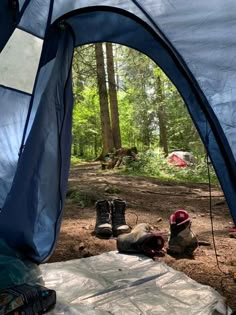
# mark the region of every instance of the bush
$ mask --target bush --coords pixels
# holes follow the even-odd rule
[[[185,167],[178,167],[171,165],[167,160],[162,150],[152,151],[150,150],[143,153],[138,153],[138,161],[130,161],[125,164],[126,168],[125,172],[129,172],[147,176],[155,177],[163,179],[170,179],[179,181],[183,181],[201,183],[206,183],[209,181],[207,168],[207,164],[205,158],[199,158],[195,164],[191,166]],[[211,180],[212,184],[217,184],[218,182],[216,175],[212,166],[209,164]]]
[[[78,157],[73,155],[71,155],[71,162],[72,166],[74,164],[80,163],[81,161],[82,160]]]

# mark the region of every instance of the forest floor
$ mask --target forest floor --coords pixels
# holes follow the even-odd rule
[[[102,171],[99,163],[86,163],[75,165],[71,169],[68,190],[60,236],[54,253],[48,262],[61,261],[91,256],[110,251],[116,250],[116,238],[105,239],[98,239],[93,233],[96,219],[95,202],[100,199],[112,200],[119,197],[127,202],[126,221],[132,228],[138,223],[148,223],[161,232],[167,241],[169,230],[169,217],[176,209],[184,209],[188,211],[192,220],[192,230],[197,235],[199,240],[209,242],[209,246],[199,246],[196,250],[192,259],[176,259],[167,254],[159,259],[175,269],[183,272],[193,279],[200,283],[209,285],[217,290],[221,295],[225,297],[228,304],[232,309],[236,311],[236,284],[233,280],[233,272],[236,272],[236,239],[229,234],[229,228],[233,225],[231,216],[221,189],[215,186],[211,189],[214,233],[217,253],[220,270],[217,266],[213,242],[211,224],[209,212],[210,204],[208,184],[179,183],[138,176],[133,176],[120,174],[115,171]]]

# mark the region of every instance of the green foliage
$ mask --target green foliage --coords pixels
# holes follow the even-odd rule
[[[99,109],[99,101],[96,83],[96,72],[94,48],[94,45],[88,45],[80,48],[76,48],[74,52],[74,56],[73,69],[72,73],[73,77],[74,107],[73,112],[72,141],[72,156],[79,157],[83,159],[94,159],[101,147],[101,131]]]
[[[80,163],[82,162],[81,158],[80,158],[76,156],[72,155],[71,158],[71,165],[81,164]]]
[[[85,208],[83,207],[88,207],[93,206],[96,201],[97,201],[97,197],[93,192],[87,191],[81,191],[74,189],[70,190],[72,191],[68,190],[66,201],[67,203],[71,203],[76,204],[80,207]]]
[[[207,171],[204,159],[204,147],[193,124],[186,105],[175,87],[159,67],[151,60],[139,52],[123,46],[115,45],[113,47],[116,72],[117,89],[121,135],[123,148],[137,146],[138,150],[145,153],[139,153],[139,160],[131,163],[129,159],[125,159],[126,171],[168,179],[201,182],[207,182]],[[74,89],[75,101],[73,116],[73,139],[72,154],[75,158],[86,159],[94,159],[102,152],[102,145],[99,101],[96,80],[96,67],[94,49],[94,45],[89,45],[76,49],[73,68]],[[153,150],[160,146],[160,108],[164,116],[169,151],[179,149],[192,152],[197,158],[197,162],[194,166],[185,168],[174,167],[168,164],[161,149]],[[217,182],[213,169],[212,171],[213,180]]]
[[[209,181],[208,177],[207,164],[204,158],[197,160],[195,164],[191,166],[187,167],[177,167],[172,165],[168,163],[167,159],[164,155],[162,150],[159,149],[155,151],[150,150],[144,153],[139,153],[138,157],[138,161],[130,162],[126,167],[125,172],[128,172],[130,174],[143,175],[152,177],[156,177],[161,179],[170,180],[190,182],[201,183],[206,183]],[[218,181],[214,171],[211,165],[210,166],[211,182],[214,184],[218,184]]]
[[[123,62],[120,62],[120,66],[118,71],[123,90],[126,92],[123,95],[123,101],[119,103],[121,112],[120,115],[123,121],[123,125],[121,129],[122,135],[122,141],[129,143],[129,146],[137,146],[142,150],[148,148],[157,141],[157,131],[158,127],[157,118],[157,105],[153,98],[154,92],[153,85],[155,81],[153,75],[153,68],[155,65],[148,57],[134,50],[129,49],[125,47],[119,47],[119,52],[122,57]],[[124,134],[127,127],[129,136],[125,138]],[[123,102],[125,102],[125,109],[122,114]]]
[[[177,91],[173,91],[170,95],[170,100],[168,104],[167,110],[168,120],[168,133],[169,149],[172,150],[177,149],[181,149],[192,152],[196,155],[204,155],[204,147],[201,141],[198,133],[194,125],[186,107],[182,99]]]
[[[98,146],[101,146],[101,129],[99,115],[99,102],[96,88],[92,88],[86,87],[83,92],[83,98],[74,104],[73,115],[73,126],[72,130],[73,142],[73,155],[82,157],[93,158],[97,154]]]
[[[118,92],[119,110],[120,124],[122,143],[124,147],[131,147],[136,146],[139,132],[138,127],[134,118],[135,112],[134,108],[131,104],[129,100],[126,96],[126,93],[125,93],[121,91]]]

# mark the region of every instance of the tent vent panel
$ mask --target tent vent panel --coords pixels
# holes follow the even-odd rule
[[[43,40],[40,39],[28,33],[18,29],[16,29],[10,38],[0,55],[0,84],[18,90],[26,92],[31,94],[32,92],[37,71],[42,48]]]

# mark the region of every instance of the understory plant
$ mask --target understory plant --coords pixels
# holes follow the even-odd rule
[[[205,157],[198,157],[195,163],[189,166],[185,167],[178,167],[173,165],[169,163],[162,150],[158,150],[154,151],[150,150],[145,152],[139,153],[137,161],[128,161],[128,163],[125,163],[125,172],[132,173],[138,175],[142,175],[160,178],[161,179],[181,181],[201,183],[208,183],[210,179],[212,184],[218,184],[218,180],[211,163],[207,162]]]

